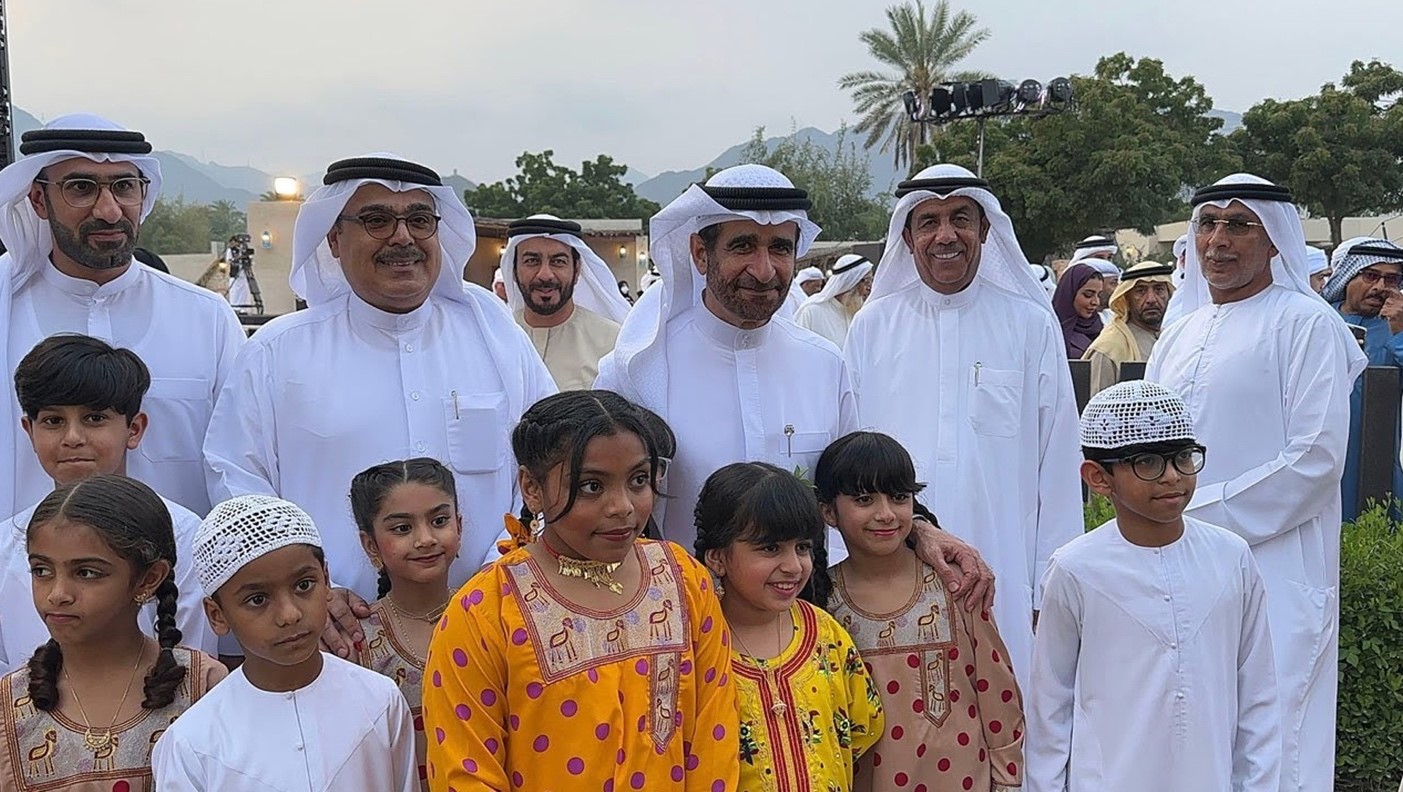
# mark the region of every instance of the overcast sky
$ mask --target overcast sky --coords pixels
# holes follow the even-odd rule
[[[79,110],[93,111],[145,132],[155,145],[230,165],[248,164],[270,172],[313,173],[339,157],[386,149],[483,182],[511,176],[519,152],[549,148],[570,165],[604,152],[647,173],[698,167],[763,124],[772,133],[809,125],[831,130],[852,117],[850,99],[835,86],[839,75],[874,65],[857,39],[859,30],[884,25],[885,0],[536,0],[529,2],[438,0],[19,0],[8,3],[13,102],[44,119]],[[964,65],[1015,80],[1089,72],[1100,56],[1119,51],[1160,58],[1174,75],[1192,74],[1205,84],[1217,107],[1241,112],[1264,97],[1297,98],[1341,77],[1352,60],[1379,57],[1403,68],[1403,3],[1398,0],[1171,0],[983,0],[954,5],[974,12],[993,35]]]

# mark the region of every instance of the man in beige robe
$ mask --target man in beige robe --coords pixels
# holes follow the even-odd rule
[[[1174,266],[1146,260],[1122,272],[1121,280],[1109,299],[1109,305],[1113,318],[1089,347],[1083,358],[1091,362],[1091,395],[1119,382],[1120,363],[1146,361],[1160,334],[1164,313],[1173,292]]]

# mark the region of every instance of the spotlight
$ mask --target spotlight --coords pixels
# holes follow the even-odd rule
[[[914,120],[918,120],[920,116],[919,108],[915,93],[916,92],[908,90],[903,94],[902,99],[908,117]]]
[[[952,105],[951,115],[954,116],[962,115],[971,111],[968,86],[963,83],[957,83],[950,86]]]
[[[953,107],[953,98],[950,88],[941,86],[932,89],[929,102],[929,107],[931,115],[938,118],[944,117],[950,114]]]
[[[1042,93],[1042,86],[1037,80],[1027,79],[1018,85],[1017,94],[1017,101],[1024,106],[1037,104]]]
[[[1073,96],[1073,89],[1070,80],[1064,77],[1060,77],[1052,80],[1048,85],[1048,95],[1052,102],[1064,104],[1070,102]]]

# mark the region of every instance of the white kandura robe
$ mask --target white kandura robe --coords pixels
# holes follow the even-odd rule
[[[819,456],[830,442],[858,428],[856,408],[846,367],[836,347],[779,316],[755,330],[743,330],[722,321],[700,302],[667,324],[667,402],[662,414],[677,436],[678,453],[669,468],[664,490],[670,497],[659,501],[653,512],[665,538],[693,552],[696,534],[693,514],[702,485],[713,471],[733,462],[764,461],[793,472],[797,467],[811,479]],[[633,399],[631,384],[602,376],[594,385]],[[846,550],[835,531],[828,532],[829,564],[846,557]]]
[[[1281,760],[1280,722],[1263,582],[1247,544],[1232,533],[1187,517],[1182,538],[1162,548],[1140,547],[1126,540],[1113,520],[1059,549],[1048,563],[1027,707],[1025,792],[1101,792],[1109,789],[1142,792],[1276,792]]]
[[[999,582],[995,614],[1020,685],[1027,689],[1032,643],[1032,613],[1038,606],[1037,582],[1052,551],[1084,532],[1079,479],[1080,454],[1077,410],[1060,329],[1048,308],[978,280],[956,295],[939,294],[920,283],[868,302],[854,319],[845,349],[863,426],[892,435],[913,455],[919,481],[928,485],[922,497],[945,529],[976,546]]]
[[[560,391],[590,389],[597,376],[600,359],[613,350],[621,325],[603,316],[576,304],[569,318],[559,325],[552,327],[533,327],[525,321],[523,311],[515,314],[516,323],[526,332]]]
[[[128,472],[164,496],[203,516],[210,508],[201,462],[201,448],[217,395],[246,336],[230,306],[219,295],[136,263],[106,285],[69,277],[46,262],[30,264],[35,273],[16,287],[11,301],[5,375],[11,403],[3,419],[13,425],[14,449],[0,449],[13,463],[0,473],[7,482],[0,485],[0,514],[11,515],[45,497],[54,488],[19,426],[20,412],[13,392],[13,373],[22,358],[43,338],[59,333],[82,333],[135,352],[150,369],[151,385],[141,404],[150,421],[140,447],[128,454]],[[6,254],[4,266],[17,266]]]
[[[38,647],[50,639],[49,631],[35,607],[32,595],[32,578],[26,544],[27,528],[38,503],[0,524],[0,676],[25,664]],[[193,539],[202,519],[178,504],[163,498],[172,518],[177,554],[174,579],[178,589],[176,625],[183,632],[180,644],[217,657],[219,641],[209,625],[203,605],[204,595],[193,560]],[[144,617],[139,623],[145,633],[154,637],[156,603],[153,599],[143,609]]]
[[[797,309],[794,319],[795,323],[829,340],[841,349],[844,345],[852,317],[844,306],[836,298],[820,301],[806,302]]]
[[[1333,783],[1339,625],[1338,612],[1341,523],[1341,478],[1345,459],[1353,378],[1338,319],[1312,303],[1318,299],[1274,284],[1259,294],[1236,303],[1204,305],[1167,328],[1152,352],[1145,376],[1180,394],[1194,417],[1197,438],[1209,451],[1187,514],[1235,532],[1251,545],[1265,581],[1284,723],[1282,790],[1331,790]]]
[[[349,507],[349,486],[354,474],[379,463],[419,456],[436,458],[454,470],[464,527],[461,553],[450,572],[450,585],[460,586],[484,563],[498,557],[494,542],[503,531],[503,513],[519,511],[509,434],[526,408],[557,390],[526,336],[512,326],[502,333],[516,348],[490,350],[469,307],[434,296],[413,312],[398,315],[379,311],[348,292],[310,309],[275,319],[251,338],[218,401],[205,449],[214,500],[250,493],[272,494],[294,502],[308,512],[320,530],[332,580],[369,600],[376,594],[376,573],[365,557]],[[499,371],[493,356],[516,360],[513,370]],[[511,322],[504,309],[484,321]]]
[[[156,792],[416,792],[420,789],[414,732],[409,705],[392,680],[323,652],[324,668],[313,682],[293,692],[270,692],[254,687],[238,668],[184,713],[160,736],[151,755]]]

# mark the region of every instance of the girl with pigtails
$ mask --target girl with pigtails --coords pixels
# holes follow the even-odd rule
[[[183,635],[175,623],[178,591],[172,572],[178,558],[170,514],[162,500],[146,485],[123,476],[103,475],[59,487],[38,505],[24,535],[32,582],[33,603],[51,636],[26,663],[0,681],[0,788],[54,792],[104,792],[145,789],[151,786],[150,751],[165,728],[228,672],[216,659],[180,644]],[[154,638],[144,633],[137,618],[144,604],[153,599],[157,602]]]

